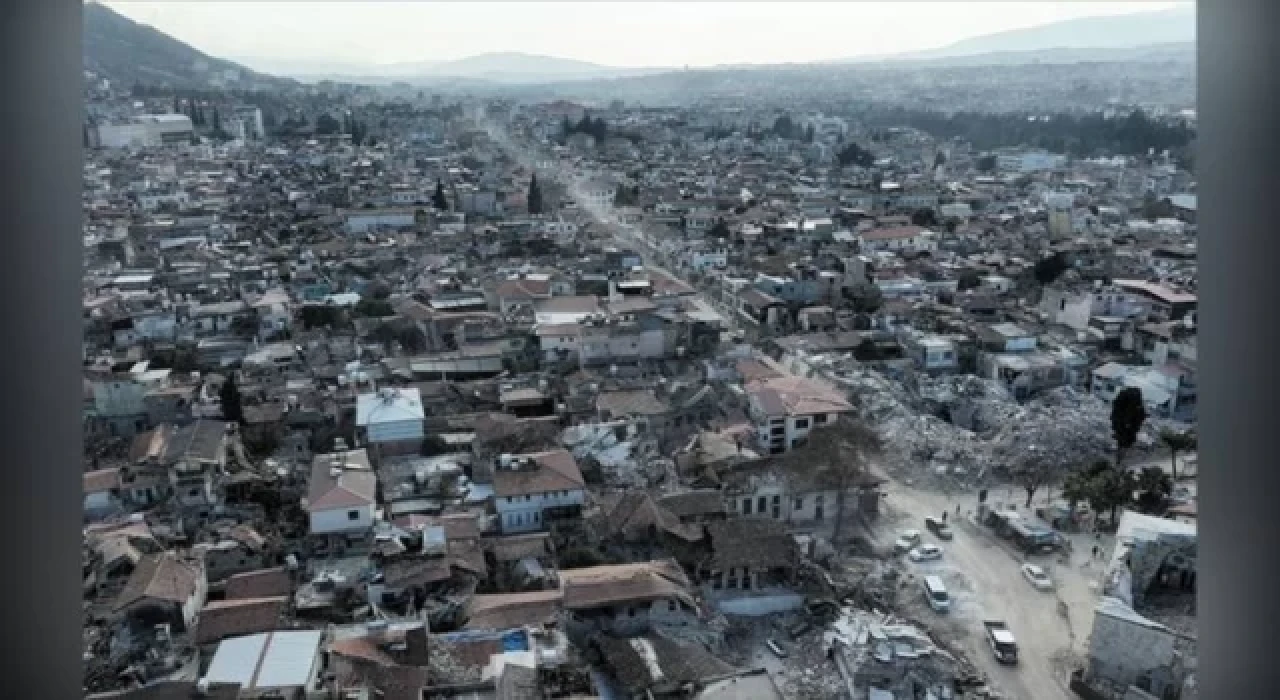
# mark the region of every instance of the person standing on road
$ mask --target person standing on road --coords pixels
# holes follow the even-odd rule
[[[941,518],[943,523],[946,523],[948,515],[948,511],[944,511],[942,514],[942,518]]]

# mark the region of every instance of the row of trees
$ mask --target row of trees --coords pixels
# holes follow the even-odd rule
[[[1178,477],[1177,462],[1178,455],[1196,447],[1197,439],[1194,433],[1165,429],[1160,434],[1160,441],[1170,450],[1172,471],[1168,473],[1158,467],[1147,467],[1135,474],[1124,466],[1124,457],[1135,444],[1147,417],[1142,391],[1134,386],[1120,391],[1113,400],[1110,421],[1116,449],[1115,464],[1105,459],[1096,460],[1084,469],[1063,463],[1061,456],[1030,450],[1011,470],[1014,479],[1026,492],[1026,507],[1030,508],[1034,497],[1040,488],[1061,480],[1063,498],[1067,500],[1073,513],[1078,503],[1089,503],[1096,513],[1108,512],[1113,523],[1119,507],[1133,505],[1146,514],[1162,514],[1166,510]]]
[[[1060,113],[1038,118],[1034,115],[969,112],[947,113],[917,109],[893,108],[874,110],[867,115],[868,123],[887,126],[906,125],[925,131],[940,139],[962,138],[980,150],[1019,146],[1031,146],[1081,157],[1104,155],[1143,155],[1152,150],[1158,153],[1167,149],[1185,167],[1191,167],[1191,153],[1196,135],[1195,128],[1183,119],[1154,119],[1140,109],[1123,116],[1109,116],[1099,113],[1080,115]],[[994,161],[979,160],[979,169],[994,170]]]
[[[858,167],[867,168],[871,167],[875,161],[874,155],[869,151],[861,147],[857,144],[851,141],[844,146],[836,155],[837,161],[841,167],[853,165]]]
[[[608,135],[608,126],[603,118],[592,119],[588,113],[584,112],[583,116],[576,124],[570,121],[566,115],[563,119],[561,126],[561,143],[566,142],[570,136],[576,133],[582,133],[592,136],[598,143],[602,143]]]

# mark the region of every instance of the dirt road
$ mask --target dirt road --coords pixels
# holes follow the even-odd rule
[[[1077,536],[1073,566],[1063,566],[1055,556],[1031,559],[1048,570],[1057,585],[1054,592],[1037,591],[1022,576],[1020,567],[1024,560],[988,532],[954,513],[958,502],[963,510],[976,507],[976,494],[950,496],[893,482],[886,486],[885,512],[873,531],[878,546],[890,547],[900,531],[907,529],[923,530],[923,519],[928,515],[939,517],[945,511],[956,535],[951,542],[941,542],[925,531],[924,541],[939,543],[945,552],[939,561],[918,564],[904,561],[906,568],[916,579],[933,573],[942,577],[953,599],[953,610],[945,616],[932,612],[919,597],[912,610],[916,617],[965,650],[973,661],[988,674],[997,690],[1005,697],[1023,700],[1071,700],[1075,697],[1066,687],[1073,659],[1081,658],[1090,628],[1095,597],[1089,584],[1099,573],[1098,564],[1083,569],[1081,565],[1090,555],[1091,537]],[[993,657],[981,622],[985,619],[1005,620],[1019,642],[1020,661],[1017,667],[1001,666]],[[1057,608],[1060,600],[1067,604],[1068,618],[1064,619]]]

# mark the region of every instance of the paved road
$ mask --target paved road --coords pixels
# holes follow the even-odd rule
[[[1069,659],[1082,657],[1089,630],[1095,598],[1089,584],[1100,570],[1096,565],[1084,569],[1079,565],[1089,557],[1090,540],[1082,535],[1076,545],[1075,566],[1063,566],[1055,556],[1033,558],[1048,570],[1057,584],[1056,592],[1038,592],[1020,574],[1022,558],[982,528],[962,518],[956,523],[954,497],[917,489],[893,481],[887,486],[886,513],[873,532],[878,545],[890,548],[899,531],[906,529],[923,530],[923,517],[950,512],[948,520],[954,524],[955,538],[949,542],[938,542],[944,550],[943,560],[921,564],[907,563],[908,571],[918,576],[940,574],[954,599],[954,610],[945,617],[932,612],[920,598],[911,610],[919,620],[936,623],[935,630],[967,651],[972,662],[988,674],[994,687],[1006,697],[1024,700],[1075,700],[1066,686]],[[1019,642],[1020,662],[1016,668],[997,664],[987,643],[982,620],[999,618],[1007,623]],[[1058,613],[1058,600],[1067,602],[1069,619],[1065,620]],[[976,501],[968,493],[962,499],[965,506]],[[937,541],[926,533],[925,541]]]

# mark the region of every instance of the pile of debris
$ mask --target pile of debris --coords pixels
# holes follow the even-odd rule
[[[582,424],[567,428],[561,435],[561,442],[580,464],[598,465],[607,485],[619,487],[641,488],[660,483],[674,467],[671,461],[662,459],[655,443],[651,440],[627,430],[625,425],[597,424]]]
[[[915,477],[923,465],[940,474],[950,474],[963,481],[979,481],[986,475],[1009,465],[1012,460],[1031,450],[1077,466],[1108,456],[1113,450],[1109,405],[1103,400],[1072,387],[1060,387],[1042,393],[1025,402],[1018,402],[1000,383],[968,375],[931,377],[912,374],[899,381],[869,369],[844,378],[843,383],[863,418],[894,448],[884,454],[884,466],[892,472]],[[1148,420],[1138,444],[1154,444],[1162,423]]]
[[[906,623],[889,614],[846,607],[839,618],[824,631],[822,647],[830,651],[842,673],[854,688],[890,690],[896,697],[909,695],[916,689],[923,688],[936,697],[948,697],[961,688],[969,690],[986,685],[965,659],[958,657],[933,640],[927,632],[915,625]]]

